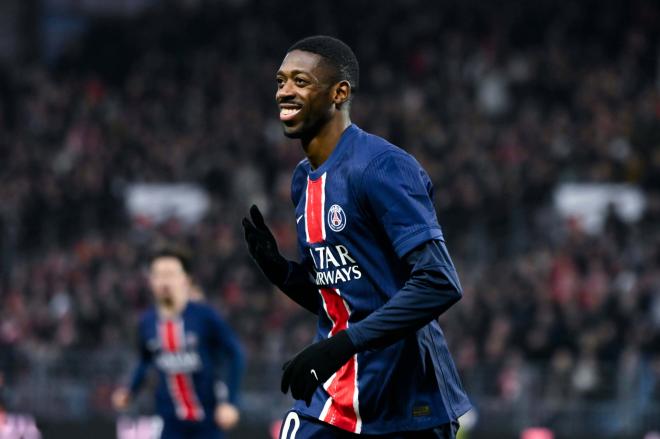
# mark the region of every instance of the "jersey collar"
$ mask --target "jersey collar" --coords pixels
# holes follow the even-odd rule
[[[326,161],[322,163],[319,167],[313,170],[308,160],[305,164],[310,179],[315,180],[325,173],[326,171],[330,169],[341,159],[348,147],[352,143],[352,139],[356,136],[360,129],[357,125],[351,124],[343,132],[337,144]]]

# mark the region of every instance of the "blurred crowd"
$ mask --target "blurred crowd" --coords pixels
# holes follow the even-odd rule
[[[285,254],[297,257],[289,188],[291,170],[304,155],[297,142],[284,138],[276,116],[274,74],[289,44],[311,32],[337,35],[353,47],[361,63],[361,87],[355,98],[352,121],[413,153],[434,179],[436,208],[464,288],[464,299],[440,319],[474,402],[490,397],[517,404],[530,392],[561,400],[634,397],[638,408],[660,399],[660,9],[654,1],[550,3],[429,2],[403,0],[388,2],[315,2],[295,15],[277,2],[243,1],[187,8],[167,2],[134,19],[98,22],[51,65],[31,61],[2,67],[0,75],[0,349],[7,382],[19,382],[31,357],[83,349],[132,349],[137,315],[151,303],[145,277],[145,255],[160,241],[182,241],[195,251],[195,280],[205,295],[235,326],[253,363],[278,365],[311,340],[314,320],[270,287],[245,251],[240,221],[253,202],[263,207]],[[602,233],[590,234],[579,220],[561,218],[552,205],[554,189],[562,182],[619,182],[640,186],[648,202],[642,220],[629,224],[611,208]],[[158,224],[128,215],[123,202],[123,190],[132,182],[197,182],[211,194],[211,209],[200,223],[189,227],[174,219]]]

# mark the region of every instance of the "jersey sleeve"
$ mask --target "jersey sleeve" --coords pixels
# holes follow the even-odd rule
[[[443,240],[442,232],[438,223],[432,200],[432,184],[429,177],[414,158],[402,151],[387,151],[372,161],[364,171],[361,182],[362,205],[366,207],[381,224],[399,258],[403,259],[406,254],[419,245],[430,240]]]
[[[244,354],[237,337],[231,328],[216,312],[209,308],[208,319],[210,323],[212,334],[212,338],[216,346],[228,363],[227,375],[225,383],[227,387],[228,399],[232,404],[238,405],[240,384],[242,378],[244,365]]]
[[[146,345],[146,339],[143,330],[143,323],[141,323],[138,332],[139,362],[133,373],[129,387],[130,393],[134,395],[139,391],[143,383],[148,369],[152,362],[152,357],[150,352]]]
[[[284,283],[280,289],[290,298],[298,304],[314,314],[318,314],[320,303],[319,295],[316,293],[317,287],[314,283],[309,271],[305,267],[304,265],[293,261],[288,261],[289,268],[287,276]]]
[[[462,289],[455,269],[448,252],[443,242],[435,240],[423,244],[409,253],[405,258],[411,269],[410,276],[404,287],[391,298],[387,303],[364,319],[350,326],[347,330],[349,337],[359,352],[369,349],[377,349],[390,345],[424,326],[447,310],[462,297]]]

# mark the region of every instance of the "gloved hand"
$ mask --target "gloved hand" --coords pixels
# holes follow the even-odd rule
[[[324,383],[348,361],[356,352],[356,348],[345,331],[341,331],[329,338],[310,345],[300,352],[291,360],[284,364],[281,385],[282,392],[286,394],[290,387],[293,398],[304,400],[308,406],[317,387]]]
[[[256,205],[252,205],[250,209],[250,214],[252,222],[247,218],[243,218],[242,223],[249,252],[260,268],[271,282],[276,286],[281,287],[286,279],[289,269],[288,262],[279,252],[276,240],[267,226],[261,213]]]

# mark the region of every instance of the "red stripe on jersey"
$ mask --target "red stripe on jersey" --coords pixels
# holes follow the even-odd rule
[[[168,385],[171,395],[176,407],[177,415],[181,418],[186,420],[197,421],[202,419],[203,415],[203,410],[197,401],[194,391],[194,387],[188,375],[183,373],[176,373],[174,374],[168,374]],[[161,328],[161,335],[163,339],[163,346],[166,351],[174,353],[183,350],[183,326],[168,319]]]
[[[348,325],[348,319],[350,315],[347,306],[344,301],[338,293],[336,289],[330,288],[321,288],[320,291],[323,298],[327,314],[334,324],[328,336],[333,336],[339,331],[347,329]]]
[[[361,421],[359,416],[358,403],[357,374],[357,355],[355,355],[345,364],[325,383],[324,387],[330,396],[329,400],[321,413],[321,420],[344,430],[359,433],[361,428]],[[340,295],[338,290],[330,288],[322,288],[320,290],[324,303],[324,307],[328,316],[334,324],[328,336],[330,337],[347,328],[350,312],[347,304]]]
[[[165,322],[163,334],[164,334],[164,345],[165,349],[169,352],[175,352],[177,349],[177,344],[174,325],[174,321],[169,320]]]
[[[199,420],[198,415],[198,410],[195,403],[192,398],[191,384],[186,375],[180,373],[174,375],[175,384],[180,395],[181,400],[185,409],[185,414],[184,419],[194,421]]]
[[[305,214],[305,227],[307,238],[307,242],[311,244],[323,242],[325,238],[324,216],[324,212],[325,192],[324,194],[326,174],[324,173],[321,177],[316,180],[308,179],[306,191]]]

